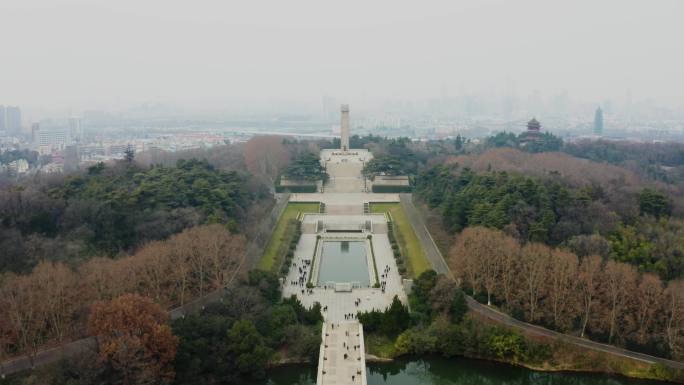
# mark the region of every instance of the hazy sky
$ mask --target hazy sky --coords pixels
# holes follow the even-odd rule
[[[521,97],[536,89],[546,96],[567,90],[572,98],[594,101],[622,97],[629,88],[634,98],[652,98],[666,105],[684,107],[684,0],[538,0],[408,1],[388,0],[338,1],[314,0],[238,1],[158,0],[0,0],[0,104],[17,104],[30,108],[117,108],[143,102],[169,102],[192,106],[219,106],[237,101],[262,102],[277,99],[319,102],[323,94],[358,103],[385,98],[412,99],[464,92],[496,94],[513,88]]]

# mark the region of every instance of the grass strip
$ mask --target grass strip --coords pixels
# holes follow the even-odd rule
[[[371,213],[388,213],[392,220],[394,235],[400,248],[401,254],[407,258],[407,267],[411,276],[417,277],[423,272],[431,268],[430,264],[426,257],[425,253],[421,246],[420,242],[412,227],[404,210],[400,203],[371,203]]]
[[[266,271],[272,271],[280,265],[288,249],[290,240],[294,230],[290,221],[297,219],[300,213],[317,213],[319,208],[319,202],[305,203],[294,202],[287,205],[276,225],[269,241],[257,266],[258,269]]]

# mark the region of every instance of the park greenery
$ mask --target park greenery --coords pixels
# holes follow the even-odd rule
[[[261,190],[249,190],[247,177],[234,172],[226,172],[216,169],[204,160],[179,160],[173,167],[159,166],[147,168],[128,162],[107,166],[101,163],[90,167],[84,172],[73,174],[54,184],[25,183],[0,190],[0,247],[4,251],[0,256],[0,271],[27,272],[42,260],[73,262],[87,259],[97,255],[114,255],[131,251],[149,241],[164,239],[187,228],[207,223],[222,223],[233,231],[239,231],[250,207],[257,199],[263,198]]]
[[[470,226],[483,226],[504,230],[522,242],[541,242],[553,246],[564,245],[577,250],[585,247],[584,253],[597,253],[620,261],[631,262],[643,271],[657,272],[664,279],[680,278],[684,273],[684,243],[680,241],[671,242],[665,248],[660,240],[671,234],[680,234],[682,225],[679,219],[671,218],[672,206],[670,198],[663,192],[646,188],[633,198],[634,202],[621,202],[616,211],[610,202],[611,198],[599,184],[576,188],[558,179],[531,177],[503,171],[477,172],[456,165],[446,166],[440,165],[426,170],[416,178],[416,194],[431,207],[440,211],[444,226],[448,231],[457,233]],[[587,239],[591,236],[592,245],[587,244]]]
[[[253,270],[245,283],[228,290],[221,302],[209,305],[198,314],[173,321],[173,332],[179,339],[178,353],[175,361],[176,379],[175,384],[217,383],[225,384],[242,383],[247,380],[263,378],[269,365],[281,360],[317,362],[321,340],[321,326],[323,321],[320,304],[307,309],[294,297],[281,300],[277,278],[272,274]]]
[[[169,322],[167,313],[150,299],[136,294],[128,294],[95,304],[88,321],[89,331],[100,339],[100,345],[96,355],[86,353],[67,358],[51,366],[0,382],[11,384],[87,385],[98,384],[243,384],[263,379],[269,367],[282,361],[305,362],[317,362],[320,347],[322,318],[320,304],[307,309],[295,298],[281,298],[277,277],[270,273],[255,270],[250,272],[244,280],[225,291],[220,300],[209,304],[198,312]]]
[[[305,152],[293,161],[290,164],[284,171],[284,176],[293,181],[307,181],[311,182],[320,180],[323,181],[327,180],[328,176],[320,162],[320,158],[318,154],[311,152]]]
[[[467,228],[461,233],[447,256],[447,263],[467,292],[480,301],[496,306],[517,318],[565,333],[577,335],[662,357],[682,360],[684,354],[684,280],[663,281],[656,274],[639,272],[633,265],[604,258],[595,254],[580,256],[566,249],[550,247],[539,242],[527,242],[521,246],[517,239],[499,230],[476,226]]]
[[[583,140],[563,145],[563,151],[575,157],[587,159],[597,162],[603,162],[627,168],[651,179],[671,184],[675,184],[684,181],[684,147],[683,143],[671,142],[639,143],[624,141],[596,140]]]
[[[414,231],[402,206],[398,203],[371,203],[370,207],[371,213],[385,213],[390,220],[388,236],[398,268],[400,275],[411,277],[416,277],[429,268],[430,264],[428,260],[417,236]]]
[[[534,344],[519,334],[506,328],[481,325],[469,315],[464,293],[456,285],[452,280],[431,270],[425,270],[414,282],[412,292],[409,296],[411,311],[397,299],[384,311],[359,312],[358,319],[364,326],[364,330],[370,343],[370,353],[386,357],[396,357],[404,355],[438,354],[446,357],[461,356],[494,359],[510,362],[539,362],[548,358],[549,350],[538,344]]]
[[[303,211],[318,212],[318,205],[285,209],[257,270],[197,314],[168,322],[165,312],[237,281],[252,234],[245,226],[264,217],[247,214],[266,199],[265,188],[254,179],[273,181],[278,175],[323,178],[314,147],[331,145],[284,141],[280,138],[262,138],[244,155],[246,166],[223,154],[213,161],[169,159],[158,165],[142,166],[134,159],[107,165],[99,164],[66,177],[29,179],[0,187],[0,359],[4,359],[63,344],[86,335],[100,335],[115,351],[102,350],[59,363],[43,379],[34,371],[26,383],[90,385],[103,376],[148,384],[151,375],[164,383],[234,383],[262,376],[266,368],[278,362],[314,360],[320,343],[320,307],[304,309],[296,299],[280,299],[277,277],[300,233],[296,216]],[[371,149],[378,160],[372,172],[391,173],[398,167],[416,179],[416,198],[437,214],[452,246],[444,255],[462,286],[433,272],[400,205],[371,205],[371,211],[392,213],[391,244],[401,271],[415,279],[408,307],[395,300],[386,311],[358,314],[366,326],[369,352],[388,357],[409,354],[459,355],[536,365],[557,360],[558,346],[539,342],[511,330],[486,324],[466,311],[464,291],[520,319],[558,330],[661,356],[682,359],[684,335],[684,217],[681,206],[684,144],[617,143],[603,140],[562,143],[549,134],[533,145],[514,134],[501,134],[478,144],[461,138],[416,143],[406,138],[352,137],[352,147]],[[137,316],[133,331],[116,320]],[[583,350],[570,360],[601,359]],[[96,322],[98,313],[113,322]],[[231,162],[230,168],[214,166],[220,162]],[[135,347],[122,353],[121,346]]]
[[[372,179],[376,176],[381,175],[395,176],[404,175],[413,175],[416,171],[416,167],[415,163],[407,162],[401,157],[394,155],[380,155],[372,159],[364,165],[363,174],[368,178]]]
[[[301,234],[299,216],[303,213],[318,213],[320,204],[318,202],[304,203],[292,202],[287,204],[277,223],[267,244],[263,254],[257,266],[258,269],[275,273],[282,273],[281,269],[287,268],[293,257],[294,247],[298,241]]]
[[[510,132],[501,132],[487,138],[484,142],[484,148],[511,147],[519,149],[524,151],[536,153],[542,152],[559,151],[563,146],[563,140],[549,132],[545,132],[537,134],[532,134],[525,132],[518,134]]]

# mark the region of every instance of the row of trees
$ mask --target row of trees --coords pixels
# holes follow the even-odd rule
[[[0,338],[4,355],[32,354],[46,344],[59,343],[83,335],[84,318],[92,303],[117,297],[126,293],[136,293],[152,299],[166,308],[182,305],[194,297],[201,296],[212,290],[223,287],[234,277],[245,256],[245,236],[232,234],[223,226],[214,224],[187,229],[165,241],[154,241],[144,246],[135,254],[117,259],[94,258],[82,264],[75,270],[63,263],[41,262],[30,274],[22,275],[6,274],[0,277]]]
[[[498,304],[515,316],[565,332],[570,332],[623,346],[677,359],[684,359],[684,281],[663,282],[656,275],[640,273],[631,265],[590,255],[579,258],[576,254],[562,249],[555,249],[539,243],[530,242],[521,247],[517,240],[497,230],[480,227],[464,229],[448,256],[448,263],[465,287],[489,304]]]

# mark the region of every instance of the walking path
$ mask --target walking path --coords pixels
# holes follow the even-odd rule
[[[355,316],[359,311],[384,310],[390,306],[394,297],[397,296],[403,303],[407,303],[407,299],[400,276],[396,273],[398,269],[386,234],[374,234],[372,239],[379,279],[385,282],[385,292],[378,288],[355,288],[350,292],[337,292],[332,288],[315,287],[310,289],[306,287],[309,277],[310,266],[316,243],[316,234],[302,234],[297,246],[293,264],[286,277],[282,289],[284,297],[297,296],[304,307],[312,307],[317,301],[324,308],[323,315],[326,322],[342,322],[347,321],[350,314]],[[371,285],[376,281],[372,273]],[[384,272],[388,267],[389,273]],[[303,282],[299,279],[304,276]]]
[[[320,350],[316,385],[354,384],[366,385],[365,350],[362,324],[355,322],[326,322],[322,329],[322,342]]]
[[[684,369],[684,363],[632,351],[557,332],[521,321],[490,307],[476,301],[471,296],[466,296],[470,310],[480,315],[491,319],[505,325],[516,328],[535,335],[556,338],[578,346],[652,364],[657,363],[679,369]],[[413,203],[411,194],[401,194],[401,202],[414,229],[435,271],[440,274],[444,274],[452,278],[453,276],[441,253],[434,242],[427,229],[418,210]]]

